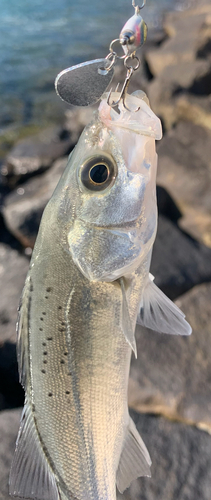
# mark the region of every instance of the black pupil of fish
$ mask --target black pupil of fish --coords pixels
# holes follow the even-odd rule
[[[108,178],[109,174],[109,171],[107,166],[103,164],[99,164],[92,167],[89,173],[90,179],[96,184],[101,184],[105,182]]]

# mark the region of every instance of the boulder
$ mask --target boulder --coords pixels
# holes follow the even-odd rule
[[[182,228],[188,232],[195,238],[208,246],[211,246],[211,198],[210,194],[211,180],[211,157],[210,153],[211,135],[211,131],[190,122],[180,121],[176,127],[168,132],[158,146],[158,173],[157,180],[158,184],[165,188],[174,200],[182,214],[182,217],[179,222]]]
[[[71,136],[70,132],[60,126],[54,126],[40,132],[40,133],[29,138],[18,141],[17,143],[6,157],[5,162],[1,169],[2,173],[12,187],[21,179],[42,171],[50,167],[55,160],[67,154],[71,150],[75,143]]]
[[[152,478],[141,478],[133,482],[130,488],[123,493],[126,500],[210,500],[211,468],[211,436],[191,426],[173,422],[147,415],[141,415],[135,412],[131,412],[132,417],[150,453],[152,461],[151,474]],[[118,500],[123,497],[118,495]]]
[[[15,342],[16,340],[16,329],[15,329],[17,318],[17,310],[19,303],[22,290],[25,280],[29,265],[28,259],[23,255],[19,254],[19,252],[0,242],[0,287],[1,291],[0,312],[0,346],[6,341]]]
[[[35,242],[39,226],[43,211],[53,192],[67,164],[67,157],[57,160],[49,171],[32,179],[30,179],[21,186],[17,188],[6,197],[5,201],[5,205],[3,209],[3,213],[6,225],[11,232],[21,243],[25,247],[33,247]]]
[[[137,360],[132,357],[129,387],[129,406],[137,412],[160,414],[170,419],[179,421],[194,425],[211,433],[211,388],[210,384],[211,374],[210,358],[211,354],[211,283],[197,286],[177,300],[176,303],[184,313],[193,330],[192,336],[184,337],[159,334],[147,329],[137,326],[136,334],[138,355]]]
[[[211,249],[193,239],[187,234],[181,231],[179,227],[165,216],[160,215],[158,221],[158,230],[153,250],[151,268],[151,272],[155,277],[155,282],[163,291],[167,296],[173,300],[190,289],[194,286],[211,280]]]

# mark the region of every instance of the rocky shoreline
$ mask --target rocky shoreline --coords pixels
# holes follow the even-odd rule
[[[174,12],[166,15],[162,32],[157,33],[145,48],[140,73],[131,81],[130,92],[141,87],[149,96],[152,109],[162,120],[165,135],[157,147],[159,158],[157,185],[159,217],[158,233],[154,247],[151,271],[158,286],[181,307],[193,328],[193,335],[189,338],[176,338],[137,328],[138,360],[132,359],[129,392],[129,402],[132,414],[152,457],[152,479],[140,479],[133,484],[126,494],[127,498],[149,500],[210,500],[211,478],[211,367],[210,363],[211,347],[211,106],[211,4],[203,0],[199,6],[185,12]],[[0,175],[0,282],[1,286],[0,325],[0,499],[9,500],[8,489],[8,475],[23,402],[23,392],[18,382],[15,344],[16,340],[15,327],[18,303],[43,210],[57,183],[67,163],[67,156],[76,143],[82,130],[92,115],[93,108],[77,109],[71,108],[66,112],[64,125],[51,127],[17,143],[10,150],[3,162]],[[117,73],[116,80],[122,76]]]

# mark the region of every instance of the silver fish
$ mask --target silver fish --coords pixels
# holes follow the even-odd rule
[[[189,335],[191,330],[182,313],[156,286],[149,272],[152,248],[156,233],[157,221],[156,193],[155,189],[157,158],[154,139],[161,139],[161,124],[139,92],[134,96],[127,97],[130,107],[140,105],[138,113],[129,112],[120,104],[119,114],[103,100],[97,114],[83,132],[55,191],[44,212],[21,300],[18,329],[18,357],[20,377],[25,390],[25,403],[10,476],[10,494],[26,498],[46,500],[116,500],[116,487],[121,493],[129,486],[132,480],[142,475],[150,476],[150,456],[128,413],[127,394],[131,351],[136,354],[135,329],[137,318],[139,323],[160,332]]]

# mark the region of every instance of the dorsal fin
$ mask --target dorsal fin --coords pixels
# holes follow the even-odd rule
[[[192,330],[189,324],[185,319],[185,315],[153,282],[154,277],[150,274],[149,279],[144,290],[140,312],[137,319],[137,323],[160,333],[184,335],[191,335]]]
[[[10,495],[25,498],[43,500],[59,500],[57,487],[54,475],[52,472],[42,448],[41,443],[36,428],[33,416],[29,405],[26,400],[22,415],[21,422],[11,469],[9,483],[9,491]]]
[[[116,477],[116,484],[118,489],[120,493],[124,492],[126,488],[128,488],[133,480],[141,476],[151,476],[150,469],[151,464],[151,460],[147,449],[131,418],[130,418],[128,427],[121,455]]]
[[[29,274],[26,279],[22,294],[18,311],[17,332],[17,356],[18,360],[19,376],[20,382],[23,386],[25,388],[27,384],[27,374],[29,371],[29,367],[28,369],[29,364],[28,343],[29,322],[30,312],[30,294],[31,280]]]

